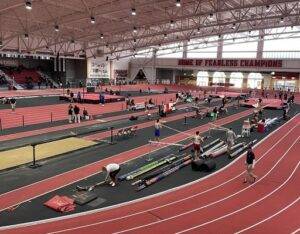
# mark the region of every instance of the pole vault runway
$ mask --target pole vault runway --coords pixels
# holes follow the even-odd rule
[[[255,184],[243,184],[244,158],[239,158],[233,163],[221,170],[203,179],[199,183],[193,182],[188,185],[181,186],[181,189],[175,189],[171,192],[165,192],[134,203],[107,209],[94,210],[83,215],[78,214],[73,217],[60,220],[46,221],[38,224],[11,230],[4,233],[43,233],[47,232],[62,233],[99,233],[99,229],[103,233],[151,233],[155,232],[164,233],[186,232],[191,233],[207,232],[218,233],[221,229],[223,233],[230,233],[242,230],[272,215],[297,199],[300,195],[296,185],[299,180],[299,160],[297,156],[300,143],[300,115],[296,117],[270,135],[254,149],[257,157],[256,174],[260,177]],[[297,230],[298,220],[291,229]],[[233,224],[232,220],[240,220]]]

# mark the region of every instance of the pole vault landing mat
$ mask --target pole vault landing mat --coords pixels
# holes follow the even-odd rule
[[[72,195],[73,199],[74,197],[74,202],[79,205],[84,205],[96,199],[99,196],[96,193],[88,191],[80,191],[82,192],[77,192],[77,193]]]
[[[55,141],[47,143],[36,145],[35,149],[36,153],[36,160],[40,160],[48,158],[80,149],[92,146],[96,144],[96,142],[91,141],[79,138],[71,137],[69,138]],[[0,170],[7,169],[15,167],[26,164],[31,162],[33,158],[33,146],[25,146],[27,147],[22,147],[15,149],[0,152]]]

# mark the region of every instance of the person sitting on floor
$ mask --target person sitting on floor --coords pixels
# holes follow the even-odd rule
[[[113,187],[117,184],[117,175],[120,171],[121,169],[120,165],[115,163],[110,163],[112,164],[108,164],[108,165],[103,167],[102,170],[104,172],[106,172],[105,182],[106,180],[108,183],[109,178],[111,180],[109,184]]]
[[[82,119],[87,120],[91,119],[90,118],[90,117],[87,110],[84,108],[83,113]]]

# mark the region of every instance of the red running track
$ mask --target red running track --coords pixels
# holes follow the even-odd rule
[[[153,151],[152,147],[147,144],[128,151],[123,152],[105,159],[81,167],[32,184],[11,191],[0,195],[0,211],[1,211],[18,204],[58,189],[72,183],[76,182],[93,175],[99,173],[100,168],[106,165],[112,161],[120,164],[130,160],[134,159],[143,155],[147,153],[151,150]],[[220,119],[215,122],[218,125],[223,125],[235,121],[252,113],[252,110],[248,110],[240,113],[236,114]],[[186,139],[186,134],[178,133],[164,139],[162,140],[170,143],[175,143],[182,140]],[[184,132],[188,134],[193,134],[197,129],[201,133],[208,131],[210,125],[206,124],[190,130]],[[161,146],[156,149],[164,148]]]
[[[53,122],[55,121],[66,120],[68,117],[68,109],[69,103],[61,104],[42,106],[29,107],[19,108],[17,107],[15,112],[13,112],[9,109],[0,110],[0,117],[3,130],[4,129],[22,126],[24,121],[24,125],[30,125],[42,123],[51,122],[51,117]],[[103,106],[95,104],[78,104],[81,110],[86,109],[90,115],[97,115],[125,110],[125,102],[116,102],[114,103],[108,103]],[[155,96],[149,96],[133,97],[136,103],[140,102],[144,102],[150,98],[155,99],[156,103],[167,102],[171,100],[175,100],[175,94],[160,94]]]
[[[43,233],[47,232],[62,233],[100,233],[110,233],[114,232],[123,233],[165,233],[185,232],[192,233],[231,233],[248,228],[260,222],[255,228],[258,228],[258,232],[270,233],[266,222],[262,221],[279,212],[297,199],[300,194],[298,187],[300,177],[298,151],[300,144],[300,116],[298,115],[267,138],[255,148],[257,159],[256,172],[259,176],[259,180],[253,184],[243,184],[244,158],[239,158],[233,163],[207,177],[170,191],[128,204],[119,205],[108,209],[101,209],[81,214],[41,222],[5,231],[5,233]],[[300,219],[294,220],[290,230],[296,230],[300,224]],[[283,220],[274,219],[279,229],[274,233],[286,233],[278,222]]]

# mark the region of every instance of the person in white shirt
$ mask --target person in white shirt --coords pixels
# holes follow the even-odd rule
[[[201,145],[203,142],[203,140],[201,136],[200,135],[199,131],[196,131],[196,133],[194,137],[193,145],[194,147],[195,159],[199,159],[201,149]]]
[[[108,181],[109,177],[111,181],[109,184],[113,187],[116,185],[117,181],[116,177],[117,175],[120,171],[121,170],[120,165],[119,165],[115,163],[112,163],[105,166],[102,168],[103,172],[104,172],[108,173],[106,175],[105,181]]]
[[[232,129],[231,127],[227,132],[227,147],[228,145],[227,149],[228,153],[231,153],[231,149],[234,145],[235,143],[235,139],[236,141],[237,137],[235,133]]]

